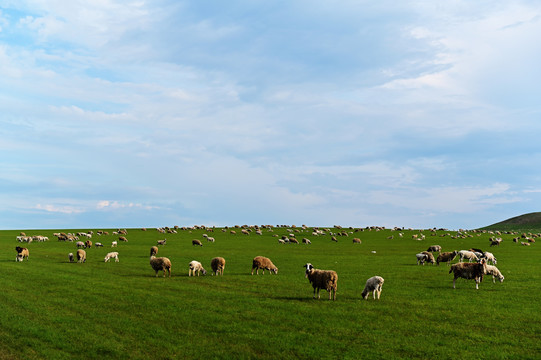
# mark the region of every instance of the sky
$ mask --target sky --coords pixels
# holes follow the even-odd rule
[[[541,4],[537,1],[361,1],[222,1],[142,0],[126,1],[0,0],[0,229],[67,229],[209,225],[214,226],[250,225],[367,226],[467,229],[485,226],[525,213],[541,211],[541,148],[538,137],[541,133],[541,42]]]

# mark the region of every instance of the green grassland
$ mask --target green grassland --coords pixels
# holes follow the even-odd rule
[[[505,241],[498,247],[488,248],[490,234],[473,234],[463,238],[450,231],[424,232],[425,240],[411,239],[420,230],[405,230],[402,239],[396,231],[358,231],[348,228],[349,236],[340,236],[337,243],[330,240],[330,235],[312,237],[311,229],[296,234],[297,238],[308,237],[313,244],[279,244],[275,236],[288,234],[287,228],[263,229],[263,235],[235,235],[216,229],[211,233],[203,229],[181,230],[175,234],[162,234],[154,230],[128,229],[128,243],[118,243],[119,262],[104,263],[103,258],[118,235],[94,236],[92,242],[101,241],[105,248],[87,248],[87,263],[68,263],[68,253],[77,251],[74,243],[56,241],[52,230],[24,231],[29,235],[44,235],[50,238],[48,242],[24,244],[30,251],[29,261],[15,262],[18,231],[0,231],[0,305],[0,358],[11,359],[284,359],[393,359],[448,359],[452,358],[533,359],[541,355],[540,251],[538,242],[526,247],[512,242],[513,235],[502,235]],[[494,284],[487,276],[476,291],[474,281],[458,280],[454,290],[448,265],[416,265],[415,254],[437,243],[446,251],[477,247],[494,253],[506,281]],[[329,301],[327,292],[322,290],[320,300],[312,300],[312,288],[305,277],[303,265],[308,262],[321,269],[334,269],[339,275],[337,301]],[[167,245],[160,247],[158,255],[172,260],[172,278],[156,277],[149,264],[149,248],[167,237]],[[366,279],[378,274],[385,279],[381,300],[363,300],[360,295]],[[279,269],[278,275],[250,275],[252,259],[258,255],[268,256]],[[224,277],[210,276],[210,260],[218,255],[227,259]],[[207,276],[188,277],[188,262],[199,260],[208,271]],[[215,237],[216,243],[205,242],[203,232]],[[191,239],[202,239],[203,247],[192,246]],[[352,244],[352,237],[361,238],[362,244]],[[73,232],[98,229],[80,229]]]

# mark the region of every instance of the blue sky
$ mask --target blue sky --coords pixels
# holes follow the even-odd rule
[[[540,211],[541,189],[540,107],[541,4],[535,1],[384,1],[143,1],[16,1],[0,1],[0,229],[140,227],[184,225],[287,224],[369,226],[476,228],[529,212]]]

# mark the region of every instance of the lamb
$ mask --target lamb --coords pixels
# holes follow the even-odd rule
[[[17,253],[16,260],[17,262],[21,262],[26,258],[28,261],[29,257],[29,250],[26,248],[17,246],[16,249]]]
[[[377,294],[377,298],[379,301],[381,295],[382,287],[384,280],[382,277],[378,276],[373,276],[367,280],[365,286],[361,295],[363,299],[368,299],[369,293],[373,291],[373,298],[376,299],[376,292]]]
[[[270,259],[262,256],[256,256],[253,260],[252,268],[252,272],[251,273],[253,276],[253,271],[256,270],[256,275],[258,275],[258,269],[262,269],[264,275],[264,273],[265,269],[270,271],[268,272],[271,273],[277,274],[278,272],[278,268],[274,265]]]
[[[152,246],[150,249],[150,256],[154,256],[157,255],[158,251],[158,247],[156,246]]]
[[[320,289],[326,289],[329,293],[329,300],[336,300],[337,283],[338,277],[336,271],[330,270],[325,270],[315,269],[311,263],[308,263],[303,266],[306,268],[305,277],[308,278],[314,289],[313,298],[316,299],[316,289],[317,291],[317,298],[320,299]]]
[[[155,270],[156,274],[156,277],[158,277],[158,272],[162,270],[163,270],[163,276],[165,279],[166,275],[166,270],[168,273],[170,278],[171,276],[171,269],[172,265],[170,260],[166,257],[159,257],[151,256],[150,259],[150,263],[151,267]]]
[[[195,246],[203,246],[202,242],[199,240],[195,239],[193,240],[192,241],[192,245]]]
[[[437,265],[439,266],[439,263],[442,262],[447,262],[448,266],[450,262],[455,259],[458,253],[456,250],[452,252],[444,252],[440,253],[436,260]]]
[[[468,259],[468,262],[472,262],[472,260],[476,261],[480,260],[479,259],[473,252],[465,250],[462,250],[458,252],[459,257],[460,257],[459,261],[462,262],[464,258]]]
[[[223,274],[225,267],[225,259],[222,257],[216,257],[211,260],[211,266],[213,273],[213,275],[217,275],[219,274],[223,276]]]
[[[205,274],[206,276],[206,270],[205,270],[200,262],[194,260],[189,263],[189,276],[195,276],[196,272],[198,277],[199,275],[199,273],[202,272],[204,276]]]
[[[79,249],[78,248],[76,255],[77,253],[77,261],[78,263],[82,263],[86,262],[86,254],[85,250]]]
[[[442,248],[440,245],[434,245],[430,246],[427,250],[429,252],[441,252]]]
[[[117,243],[118,245],[117,241],[113,241],[111,247],[117,247]]]
[[[117,252],[110,252],[105,256],[104,261],[104,262],[108,262],[111,258],[114,258],[115,260],[115,262],[119,262],[119,258],[118,257],[119,253]]]
[[[466,279],[474,279],[476,283],[476,289],[478,289],[478,285],[483,279],[483,275],[486,274],[486,260],[482,259],[479,263],[466,263],[462,262],[452,265],[449,271],[449,274],[452,273],[454,274],[453,285],[454,290],[456,287],[455,285],[456,279],[460,277]]]
[[[68,256],[70,264],[71,263],[74,261],[74,257],[73,253],[69,253]]]
[[[166,239],[162,240],[157,240],[157,245],[166,245]]]
[[[497,277],[501,283],[502,282],[504,281],[504,277],[503,275],[497,267],[492,265],[486,265],[486,274],[488,275],[492,275],[493,283],[495,283],[495,278]]]

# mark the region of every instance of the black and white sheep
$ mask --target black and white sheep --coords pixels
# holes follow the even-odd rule
[[[222,275],[223,277],[223,273],[225,269],[225,259],[222,257],[216,257],[211,260],[211,268],[213,272],[213,275]]]
[[[453,284],[453,288],[456,288],[455,283],[457,278],[474,279],[476,284],[476,289],[478,289],[478,285],[483,279],[483,275],[486,274],[486,260],[481,258],[481,261],[477,263],[466,263],[462,262],[452,265],[449,271],[449,274],[452,273],[454,274]]]
[[[381,295],[382,287],[384,280],[381,276],[373,276],[367,280],[365,286],[361,295],[363,299],[368,299],[368,297],[371,291],[373,294],[373,298],[376,299],[376,295],[377,293],[377,298],[379,301]]]
[[[314,290],[313,297],[315,300],[316,296],[316,290],[317,292],[317,298],[320,299],[320,289],[324,289],[328,291],[329,295],[329,300],[335,300],[336,298],[337,284],[338,276],[335,270],[325,270],[315,269],[311,263],[308,263],[304,265],[305,269],[306,267],[305,276],[309,281],[312,285]]]
[[[203,267],[201,263],[198,261],[194,260],[189,263],[189,276],[195,276],[197,272],[197,276],[199,276],[199,273],[202,272],[204,276],[205,274],[206,276],[206,271]]]
[[[170,260],[166,257],[159,257],[151,256],[150,259],[150,263],[151,267],[155,270],[157,278],[159,271],[163,271],[163,277],[166,277],[166,273],[167,271],[170,278],[171,276],[171,271],[172,265]]]
[[[258,275],[258,269],[262,269],[263,273],[263,275],[265,270],[269,270],[269,274],[270,273],[278,274],[278,268],[274,265],[270,259],[262,256],[257,256],[253,259],[251,275],[252,273],[252,276],[255,269],[256,271],[256,275]]]

